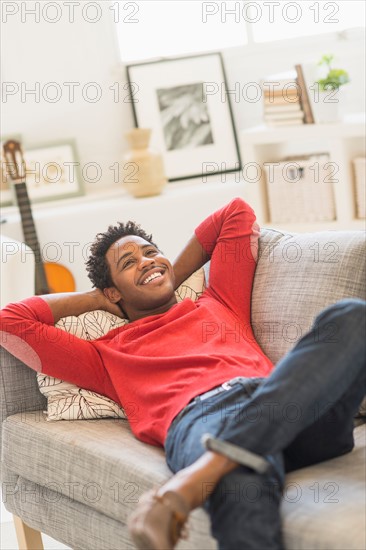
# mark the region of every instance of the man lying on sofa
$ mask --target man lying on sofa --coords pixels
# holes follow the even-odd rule
[[[115,226],[96,236],[87,265],[88,275],[96,289],[89,292],[47,295],[8,305],[2,312],[3,346],[35,370],[73,383],[109,397],[121,405],[136,404],[129,418],[132,431],[140,441],[165,448],[167,463],[175,475],[157,491],[145,494],[129,521],[130,533],[138,548],[171,549],[179,539],[190,510],[203,504],[210,516],[213,534],[221,549],[283,549],[279,509],[285,472],[347,453],[353,448],[353,418],[365,394],[365,302],[357,299],[342,300],[320,312],[311,330],[274,366],[256,342],[250,324],[251,293],[256,263],[259,230],[253,209],[238,197],[204,220],[196,229],[194,235],[172,265],[145,231],[132,222]],[[60,318],[100,308],[127,318],[131,322],[94,341],[81,340],[53,327]],[[209,286],[196,302],[188,298],[177,304],[174,289],[210,259]],[[245,488],[254,484],[258,498],[249,500],[242,497]],[[220,330],[206,331],[208,324]]]

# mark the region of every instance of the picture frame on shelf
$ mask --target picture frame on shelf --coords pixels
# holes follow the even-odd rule
[[[11,135],[1,136],[0,141],[0,207],[10,206],[15,204],[13,194],[11,181],[8,175],[4,156],[3,147],[4,143],[11,139],[21,142],[22,138],[20,134],[9,134]]]
[[[222,55],[218,52],[212,53],[163,59],[144,63],[132,64],[126,67],[135,126],[152,130],[150,146],[162,154],[167,177],[169,182],[237,171],[242,169],[238,141],[230,99],[227,90],[227,83]]]
[[[26,177],[27,189],[29,198],[32,203],[76,197],[84,194],[84,188],[80,170],[80,165],[76,145],[74,140],[68,140],[39,145],[35,147],[23,147],[23,154],[26,167]]]

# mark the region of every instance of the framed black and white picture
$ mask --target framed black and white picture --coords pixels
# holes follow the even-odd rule
[[[167,178],[172,181],[236,171],[241,169],[241,162],[238,144],[229,97],[222,57],[220,53],[209,54],[167,59],[127,66],[127,74],[130,90],[130,99],[133,109],[134,120],[136,127],[151,128],[152,134],[150,145],[162,154]]]

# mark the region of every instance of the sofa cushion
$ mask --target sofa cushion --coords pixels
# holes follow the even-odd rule
[[[352,452],[343,456],[292,472],[286,476],[286,484],[281,508],[285,546],[291,550],[300,549],[325,550],[360,550],[366,548],[366,503],[365,496],[366,474],[366,424],[355,429],[355,447]]]
[[[309,330],[316,316],[322,309],[343,298],[359,298],[366,299],[365,233],[361,231],[326,231],[314,233],[291,234],[271,229],[262,229],[259,241],[259,258],[255,274],[252,296],[252,323],[255,337],[265,353],[275,363]]]

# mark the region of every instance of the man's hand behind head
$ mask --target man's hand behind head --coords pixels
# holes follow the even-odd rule
[[[121,318],[126,318],[125,314],[118,304],[111,302],[108,298],[101,289],[96,289],[90,292],[94,296],[96,305],[95,309],[103,310],[113,314]]]

